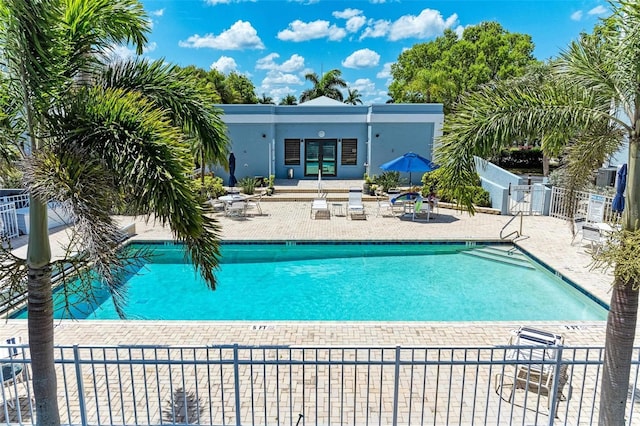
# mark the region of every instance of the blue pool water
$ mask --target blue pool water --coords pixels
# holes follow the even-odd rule
[[[459,244],[283,244],[223,244],[220,269],[216,274],[219,284],[215,291],[210,291],[185,260],[181,245],[149,245],[155,254],[149,263],[128,278],[126,314],[129,319],[180,320],[288,320],[435,321],[565,320],[602,320],[606,318],[606,310],[581,292],[538,265],[532,270],[462,254],[470,247]],[[80,305],[75,307],[74,317],[93,319],[118,319],[117,314],[106,291],[98,289],[95,294],[100,306]],[[55,317],[65,317],[59,308]]]

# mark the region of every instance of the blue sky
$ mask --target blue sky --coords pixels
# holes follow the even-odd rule
[[[508,32],[531,34],[535,47],[534,54],[540,61],[554,57],[582,32],[590,32],[599,19],[609,14],[608,3],[598,0],[445,0],[441,1],[395,0],[368,0],[336,1],[314,0],[297,1],[293,0],[141,0],[152,21],[152,30],[144,57],[162,59],[182,66],[195,65],[204,69],[215,68],[226,74],[235,71],[249,77],[254,84],[258,96],[265,94],[277,101],[288,94],[298,97],[302,91],[312,86],[303,77],[308,72],[322,73],[335,68],[340,69],[349,87],[359,91],[365,104],[386,102],[390,77],[389,68],[402,51],[416,44],[433,40],[448,27],[460,33],[466,27],[485,21],[498,21]],[[117,50],[122,55],[131,54],[126,47]]]

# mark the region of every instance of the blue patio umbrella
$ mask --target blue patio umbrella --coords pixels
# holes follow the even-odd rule
[[[235,176],[236,160],[235,156],[233,152],[231,152],[229,156],[228,162],[229,168],[229,187],[233,187],[237,184],[237,180]]]
[[[612,202],[612,211],[620,213],[624,210],[624,206],[625,200],[623,195],[626,187],[627,173],[627,164],[623,164],[617,172],[616,189],[616,193],[614,198]]]
[[[381,165],[380,168],[387,171],[391,171],[408,172],[410,179],[410,185],[412,184],[411,179],[411,172],[428,172],[436,169],[439,167],[429,160],[413,152],[409,152],[397,158]]]

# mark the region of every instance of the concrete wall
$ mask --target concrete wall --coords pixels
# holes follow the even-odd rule
[[[489,192],[491,201],[492,208],[499,209],[502,214],[509,214],[509,185],[521,185],[526,184],[526,181],[518,176],[503,169],[478,157],[475,157],[476,169],[480,177],[482,187]]]
[[[432,159],[433,150],[434,128],[434,123],[376,123],[372,128],[371,155],[370,175],[381,175],[384,171],[379,166],[408,152],[414,152],[430,160]],[[411,174],[411,179],[414,184],[419,184],[424,173],[419,172]],[[409,173],[401,173],[400,177],[409,181]]]
[[[305,139],[337,140],[337,176],[325,179],[362,179],[364,173],[381,174],[380,165],[407,152],[412,151],[431,159],[434,139],[441,134],[442,123],[444,118],[441,104],[390,104],[366,106],[352,106],[329,100],[325,104],[319,103],[291,106],[259,105],[218,105],[224,113],[222,117],[227,127],[232,150],[236,158],[236,178],[239,180],[247,176],[267,176],[272,173],[279,179],[287,178],[289,169],[293,169],[294,178],[315,180],[316,176],[304,176]],[[300,139],[301,165],[284,165],[284,143],[285,139]],[[341,165],[342,138],[353,138],[357,140],[357,161],[355,165]],[[215,174],[228,182],[228,172],[221,166],[211,168]],[[412,177],[415,184],[420,181],[421,174]]]

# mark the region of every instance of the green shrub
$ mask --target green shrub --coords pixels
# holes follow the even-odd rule
[[[238,184],[242,190],[243,193],[249,195],[253,195],[255,192],[255,178],[251,177],[246,177],[241,179],[238,183]]]
[[[400,173],[396,171],[385,171],[380,176],[376,177],[374,176],[375,180],[376,181],[372,182],[381,187],[383,192],[387,192],[391,188],[395,188],[399,186],[400,182]]]
[[[491,161],[501,167],[508,168],[535,169],[542,167],[543,152],[540,148],[520,147],[513,148],[507,149],[501,151],[500,155]]]
[[[205,176],[203,185],[200,178],[194,179],[193,183],[196,189],[207,199],[214,199],[225,194],[225,190],[223,184],[223,179],[219,177]]]
[[[441,177],[444,169],[436,169],[436,170],[423,174],[422,179],[423,187],[421,193],[424,198],[434,189],[439,200],[445,202],[456,202],[452,188],[448,188],[442,184],[443,180]],[[490,194],[480,186],[480,178],[477,174],[475,184],[469,188],[472,194],[472,201],[476,206],[483,207],[491,207]]]
[[[474,205],[481,207],[491,207],[491,203],[490,196],[489,192],[483,188],[479,186],[473,186],[473,192],[472,201]]]

